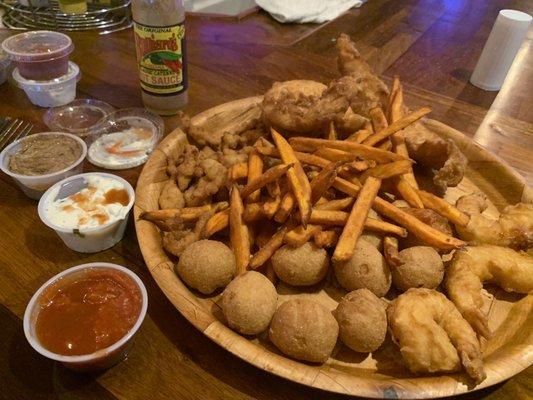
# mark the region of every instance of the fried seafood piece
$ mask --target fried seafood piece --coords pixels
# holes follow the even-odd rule
[[[184,197],[182,192],[178,187],[176,181],[173,179],[169,179],[164,185],[159,197],[159,205],[160,209],[179,209],[184,207],[185,203]]]
[[[187,206],[198,206],[210,201],[212,196],[216,194],[222,187],[225,187],[227,181],[228,169],[218,161],[211,159],[207,159],[200,161],[199,165],[203,172],[203,176],[199,178],[195,185],[191,186],[184,192],[184,196]]]
[[[480,310],[483,304],[482,291],[484,282],[496,284],[507,292],[528,293],[533,290],[533,257],[527,253],[515,251],[509,248],[489,245],[467,247],[462,251],[456,251],[446,272],[445,281],[445,286],[449,297],[455,304],[464,317],[471,325],[477,333],[487,338],[491,335],[488,325],[488,317]]]
[[[387,309],[387,317],[389,326],[393,339],[398,345],[403,358],[409,370],[415,373],[451,372],[460,370],[462,365],[468,374],[478,383],[484,380],[486,375],[483,369],[482,357],[479,342],[473,329],[463,317],[451,301],[442,294],[434,290],[422,288],[408,290],[390,303]]]
[[[487,206],[487,200],[483,195],[476,193],[463,196],[457,200],[456,205],[457,208],[470,216],[470,220],[466,226],[455,226],[461,238],[473,244],[489,244],[508,247],[518,250],[525,250],[533,247],[533,204],[519,203],[515,205],[506,207],[498,219],[491,219],[481,215]]]
[[[162,231],[162,240],[163,248],[169,253],[175,256],[179,257],[186,248],[192,244],[204,238],[205,234],[205,228],[208,221],[214,214],[214,210],[207,212],[200,217],[193,226],[177,217],[172,220],[168,225],[168,230]]]
[[[262,119],[264,124],[268,127],[273,127],[277,130],[299,133],[319,132],[322,123],[313,107],[317,102],[327,87],[323,84],[318,82],[307,80],[290,80],[292,81],[277,82],[265,93],[262,105]]]
[[[463,178],[467,164],[467,160],[453,141],[443,139],[420,123],[414,123],[403,130],[408,151],[411,158],[417,161],[418,164],[433,171],[433,183],[441,194],[445,194],[447,187],[457,186]]]

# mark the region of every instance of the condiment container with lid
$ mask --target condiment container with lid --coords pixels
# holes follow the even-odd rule
[[[56,183],[72,175],[80,174],[83,170],[83,162],[87,153],[87,147],[84,141],[78,137],[70,134],[58,132],[44,132],[27,136],[12,143],[5,148],[0,154],[0,169],[7,175],[11,176],[26,195],[32,199],[39,200],[46,190]],[[13,172],[9,168],[9,159],[11,155],[15,154],[23,142],[38,135],[63,135],[74,139],[81,146],[81,155],[73,164],[68,167],[52,173],[41,175],[25,175]]]
[[[30,100],[34,104],[41,107],[55,107],[67,104],[74,100],[76,96],[76,91],[77,81],[81,78],[79,68],[74,62],[69,62],[69,67],[67,73],[61,77],[48,80],[29,80],[21,76],[19,69],[15,68],[13,72],[13,77],[19,87],[23,89]]]
[[[11,64],[11,60],[9,58],[6,54],[1,48],[0,50],[0,85],[6,81],[8,76],[10,64]]]
[[[116,175],[96,172],[71,176],[57,183],[49,188],[40,199],[38,206],[38,214],[43,223],[54,230],[63,241],[68,248],[81,253],[93,253],[105,250],[113,246],[121,240],[124,234],[130,212],[135,200],[135,193],[133,187],[124,179]],[[66,187],[73,181],[88,177],[89,176],[99,176],[113,179],[119,182],[128,193],[129,201],[124,207],[122,218],[112,220],[99,226],[84,228],[63,227],[51,221],[49,216],[47,210],[56,199],[59,190]]]
[[[132,108],[119,110],[107,116],[93,136],[93,142],[89,145],[88,160],[93,164],[102,168],[117,170],[135,167],[144,163],[162,138],[164,131],[164,122],[161,117],[147,110],[140,108]]]
[[[22,77],[29,80],[50,80],[67,74],[69,67],[69,56],[75,48],[69,36],[58,32],[40,30],[22,33],[5,39],[2,44],[3,49],[15,63]]]
[[[56,275],[43,284],[35,293],[30,300],[26,308],[23,320],[23,327],[26,338],[32,347],[39,353],[48,358],[62,363],[66,367],[73,370],[83,372],[95,371],[109,368],[123,360],[126,356],[133,343],[133,338],[140,327],[146,315],[148,302],[148,297],[146,289],[142,281],[134,272],[120,265],[102,262],[95,262],[72,267]],[[41,344],[36,332],[36,324],[41,307],[40,303],[41,297],[47,288],[63,279],[68,278],[70,275],[79,273],[85,269],[104,268],[118,271],[128,276],[137,286],[140,291],[142,299],[141,310],[135,323],[131,329],[119,340],[110,346],[90,354],[82,355],[61,355],[48,350]]]
[[[100,126],[105,119],[105,117],[115,111],[114,107],[105,102],[93,99],[77,99],[63,106],[51,108],[46,112],[43,118],[44,122],[51,130],[68,132],[84,138],[94,134],[95,130]]]

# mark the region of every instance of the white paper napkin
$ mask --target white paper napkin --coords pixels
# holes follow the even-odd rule
[[[364,0],[256,0],[256,4],[271,14],[273,18],[282,23],[320,23],[331,20],[353,7],[360,7]]]

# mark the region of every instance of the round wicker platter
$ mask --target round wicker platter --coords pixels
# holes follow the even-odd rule
[[[355,353],[339,343],[328,361],[322,365],[298,362],[284,356],[263,336],[252,338],[242,336],[224,326],[218,304],[219,295],[211,297],[200,296],[185,285],[174,272],[174,263],[163,250],[158,230],[152,223],[138,219],[140,212],[158,209],[158,197],[164,183],[168,178],[166,174],[166,154],[177,146],[183,146],[187,140],[183,132],[176,130],[168,135],[153,153],[143,169],[137,185],[134,213],[137,236],[144,259],[153,277],[161,289],[177,309],[197,328],[212,340],[238,357],[266,371],[301,384],[333,392],[376,398],[435,398],[460,394],[490,386],[509,378],[531,365],[533,361],[533,294],[526,296],[514,295],[489,287],[486,297],[485,311],[489,313],[490,326],[494,333],[493,337],[483,345],[484,361],[487,378],[477,387],[463,373],[419,376],[412,374],[403,366],[400,354],[390,339],[377,351],[370,355]],[[437,121],[427,120],[425,124],[440,136],[454,140],[470,162],[465,177],[458,187],[449,189],[445,197],[452,202],[462,194],[478,190],[486,194],[492,203],[488,211],[494,213],[508,205],[520,202],[533,202],[533,197],[523,178],[501,160],[467,138],[461,133]],[[240,123],[258,113],[262,97],[254,97],[226,103],[203,112],[192,118],[192,124],[203,124],[211,129]],[[311,296],[331,309],[335,308],[338,297],[323,286],[307,289],[306,295]],[[281,301],[295,294],[294,290],[277,285]]]

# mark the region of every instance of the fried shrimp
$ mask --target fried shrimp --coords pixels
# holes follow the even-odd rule
[[[488,324],[488,318],[481,310],[483,302],[481,290],[484,282],[491,282],[496,284],[507,292],[527,293],[533,290],[533,255],[498,246],[484,245],[473,247],[467,247],[462,251],[456,252],[446,272],[445,285],[449,298],[453,301],[460,312],[478,334],[488,338],[491,333]]]
[[[394,340],[399,346],[403,358],[409,370],[416,373],[433,372],[448,372],[460,370],[462,364],[468,374],[478,383],[484,380],[486,376],[483,367],[480,345],[475,333],[469,324],[461,315],[452,302],[447,299],[444,295],[434,290],[421,288],[409,290],[392,301],[387,309],[387,316],[390,330]]]
[[[488,218],[482,215],[487,206],[485,198],[479,194],[472,194],[463,196],[457,200],[456,204],[457,208],[470,216],[470,221],[465,227],[456,226],[458,232],[461,238],[474,244],[488,244],[500,246],[510,247],[517,250],[525,250],[533,247],[533,204],[519,203],[513,206],[506,207],[497,220]]]

